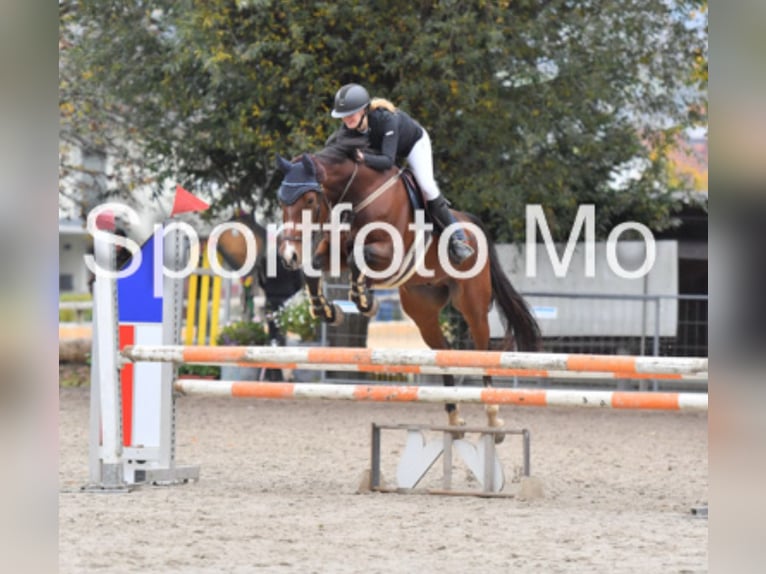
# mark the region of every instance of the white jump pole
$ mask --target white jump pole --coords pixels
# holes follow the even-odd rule
[[[430,372],[450,373],[454,369],[474,369],[481,373],[491,374],[496,370],[506,370],[590,372],[605,372],[626,375],[707,375],[708,358],[597,355],[455,350],[370,349],[366,348],[322,347],[247,347],[165,346],[137,345],[123,350],[122,355],[129,360],[134,360],[196,364],[257,363],[340,366],[346,365],[375,367],[398,366],[412,367],[414,372],[426,366]]]
[[[344,400],[366,402],[405,402],[511,404],[519,406],[611,408],[616,409],[649,410],[703,411],[708,410],[708,396],[704,393],[680,393],[568,390],[467,387],[412,386],[392,385],[357,385],[310,383],[274,383],[231,381],[211,381],[187,379],[180,379],[175,382],[175,389],[184,394],[259,399],[313,399]]]
[[[95,274],[94,286],[92,355],[89,442],[89,483],[85,489],[122,491],[126,489],[123,471],[122,450],[123,437],[122,430],[121,394],[118,365],[117,304],[116,281],[102,272]],[[94,258],[98,269],[113,273],[115,267],[115,254],[111,245],[97,233],[94,242]]]

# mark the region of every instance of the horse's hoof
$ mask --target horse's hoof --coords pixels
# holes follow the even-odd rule
[[[505,424],[503,419],[498,416],[499,410],[499,405],[486,405],[487,423],[489,428],[502,428]],[[494,434],[494,442],[498,444],[504,441],[505,435],[501,434]]]
[[[498,418],[494,418],[496,419],[490,420],[488,424],[490,428],[497,428],[497,429],[505,427],[505,420]],[[499,444],[505,440],[505,434],[495,434],[495,444]]]
[[[365,310],[359,308],[360,313],[364,316],[373,318],[377,315],[380,305],[379,300],[374,298],[372,304],[369,309]]]
[[[504,419],[497,417],[493,417],[488,420],[488,426],[494,428],[500,428],[504,426],[505,424]]]
[[[498,417],[489,418],[488,425],[491,428],[495,428],[500,429],[505,426],[504,420]],[[495,444],[499,444],[503,442],[505,438],[505,434],[494,434],[494,440]]]
[[[460,426],[465,426],[465,420],[455,411],[451,411],[453,412],[448,413],[448,425],[452,427],[457,427],[454,432],[451,432],[452,436],[454,440],[458,440],[464,438],[465,434],[464,432],[457,430]]]
[[[333,311],[334,319],[331,315],[327,322],[330,326],[338,326],[342,324],[344,320],[344,314],[341,308],[337,305],[333,303]]]
[[[311,314],[313,318],[318,319],[323,322],[327,322],[330,320],[326,311],[323,306],[311,306]]]

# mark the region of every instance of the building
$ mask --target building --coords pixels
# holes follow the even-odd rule
[[[78,219],[61,219],[59,223],[59,293],[85,293],[89,292],[88,282],[90,273],[84,262],[84,257],[92,248],[92,239],[86,229],[82,220]]]

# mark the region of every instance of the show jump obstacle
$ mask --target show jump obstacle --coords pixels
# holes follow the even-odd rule
[[[697,358],[597,355],[475,351],[427,350],[310,347],[306,348],[241,347],[231,346],[214,348],[203,346],[159,346],[137,345],[123,349],[123,356],[133,361],[173,362],[180,364],[225,364],[254,365],[278,368],[325,369],[383,373],[478,375],[542,378],[564,377],[681,380],[707,380],[707,358]]]
[[[157,245],[153,235],[141,246],[142,263],[136,272],[124,278],[113,279],[97,273],[94,285],[94,328],[92,362],[90,437],[90,490],[124,490],[126,485],[145,482],[172,484],[199,478],[199,467],[180,465],[175,462],[175,405],[173,386],[175,366],[170,363],[141,362],[121,364],[119,349],[136,343],[161,345],[178,343],[180,339],[183,298],[183,281],[165,277],[157,278],[163,285],[162,296],[153,297],[154,261],[162,262],[172,269],[186,249],[178,230],[172,230]],[[110,253],[110,246],[96,240],[94,246],[96,261],[101,269],[114,269],[114,252]]]
[[[226,396],[236,398],[269,399],[322,399],[370,402],[405,402],[509,404],[520,406],[547,406],[661,410],[707,411],[707,395],[702,393],[630,392],[611,391],[502,388],[413,386],[366,385],[346,385],[311,383],[271,383],[232,381],[211,381],[187,379],[179,379],[174,386],[177,391],[189,395]]]
[[[157,245],[152,236],[142,247],[142,264],[138,271],[120,280],[97,274],[94,289],[94,324],[90,440],[90,490],[119,491],[139,483],[173,484],[199,479],[199,467],[175,463],[175,401],[177,393],[264,399],[321,399],[396,402],[469,402],[495,404],[707,411],[708,398],[706,393],[683,393],[422,386],[300,384],[174,379],[179,364],[230,364],[341,370],[376,372],[482,374],[543,378],[556,376],[686,380],[707,379],[707,358],[639,357],[505,352],[401,350],[387,349],[180,346],[183,300],[183,280],[164,275],[158,278],[154,262],[162,261],[167,269],[179,269],[186,260],[187,245],[178,229],[168,228]],[[96,261],[103,270],[115,267],[111,244],[95,239]],[[154,297],[153,281],[162,280],[162,294]]]

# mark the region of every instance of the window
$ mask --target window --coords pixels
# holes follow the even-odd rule
[[[69,292],[73,291],[74,287],[73,283],[74,283],[72,274],[59,274],[59,292]]]

